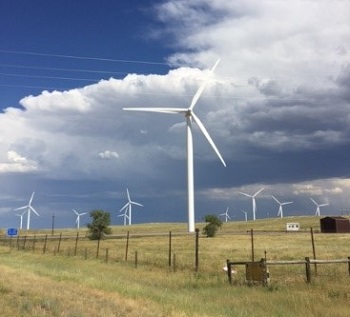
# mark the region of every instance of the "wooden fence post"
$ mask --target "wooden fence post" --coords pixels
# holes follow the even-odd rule
[[[99,236],[97,244],[96,258],[100,257],[99,256],[100,241],[101,240]]]
[[[173,254],[173,272],[176,272],[176,254]]]
[[[232,273],[231,264],[229,260],[227,259],[226,263],[227,262],[226,268],[227,267],[228,280],[230,285],[232,285]]]
[[[171,251],[172,247],[172,233],[173,232],[169,231],[169,246],[168,259],[168,263],[170,268],[171,266],[171,255],[172,249]]]
[[[252,227],[251,230],[251,248],[252,258],[252,262],[254,262],[255,255],[254,252],[254,235]]]
[[[60,251],[61,241],[62,237],[62,233],[60,233],[58,245],[57,249],[57,253],[61,252]]]
[[[75,245],[74,256],[76,256],[77,252],[78,241],[79,237],[79,232],[77,232]]]
[[[199,230],[197,227],[195,230],[195,271],[198,272],[199,266]]]
[[[43,249],[43,254],[47,253],[46,252],[47,243],[48,235],[46,235],[45,238]]]
[[[314,228],[310,227],[311,238],[312,244],[313,255],[313,259],[316,260],[316,252],[315,248],[314,237],[313,229]],[[317,265],[318,264],[314,263],[315,270],[315,274],[317,274]]]
[[[126,262],[128,258],[128,254],[129,240],[129,231],[127,231],[126,246],[125,256],[125,260]]]
[[[138,253],[139,252],[135,251],[135,268],[137,268],[138,264]]]
[[[307,283],[311,283],[311,276],[310,261],[309,257],[305,257],[305,263],[306,275],[306,279]]]

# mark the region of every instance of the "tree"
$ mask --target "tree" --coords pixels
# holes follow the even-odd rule
[[[222,224],[222,222],[217,216],[213,215],[206,215],[204,219],[206,223],[208,223],[203,229],[203,234],[207,236],[208,237],[214,237],[219,229],[221,228]]]
[[[92,240],[98,240],[102,239],[106,235],[111,234],[111,228],[107,227],[109,226],[111,221],[110,217],[110,213],[102,210],[94,210],[90,212],[90,217],[92,218],[92,222],[88,224],[87,223],[88,230],[89,228],[89,233],[88,237]]]

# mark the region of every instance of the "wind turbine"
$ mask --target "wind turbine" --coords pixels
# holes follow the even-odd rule
[[[293,203],[294,202],[285,202],[281,203],[279,200],[278,201],[276,197],[272,196],[272,197],[279,205],[278,213],[277,216],[281,216],[279,217],[283,218],[283,206],[286,205]]]
[[[31,211],[32,211],[38,216],[40,216],[32,206],[31,203],[32,203],[35,192],[33,192],[29,201],[28,205],[23,206],[15,209],[16,211],[19,210],[28,209],[26,210],[27,214],[27,230],[31,229],[30,228],[30,219]]]
[[[87,214],[87,212],[79,213],[74,209],[73,208],[73,212],[77,215],[76,221],[77,225],[77,229],[81,228],[80,227],[80,216]]]
[[[257,207],[256,206],[256,202],[255,198],[264,188],[264,187],[262,188],[255,193],[254,195],[250,195],[246,193],[240,192],[239,193],[252,198],[252,206],[253,216],[253,220],[256,220],[256,211]]]
[[[126,226],[126,219],[129,219],[128,215],[128,211],[126,207],[125,210],[123,214],[118,215],[118,217],[123,217],[124,222],[124,226]]]
[[[244,213],[245,217],[245,221],[247,222],[247,212],[243,210],[240,210]]]
[[[193,135],[192,128],[193,122],[195,122],[221,161],[225,167],[226,164],[212,139],[204,126],[200,120],[195,114],[193,110],[203,91],[208,81],[209,80],[205,80],[199,88],[193,97],[190,106],[187,108],[123,108],[123,110],[132,111],[141,111],[161,113],[172,114],[180,114],[185,116],[186,122],[186,126],[187,154],[187,180],[188,202],[188,232],[195,232],[195,218],[194,195],[194,177],[193,142]],[[215,64],[212,68],[210,72],[212,74],[217,66],[220,60],[217,60]]]
[[[23,227],[23,216],[26,212],[26,210],[20,214],[16,214],[16,216],[20,217],[20,229],[24,228]]]
[[[329,205],[329,203],[319,204],[313,199],[311,197],[310,199],[316,206],[317,207],[316,210],[315,214],[316,216],[320,216],[321,215],[320,211],[320,207],[327,206]]]
[[[124,210],[125,210],[125,213],[124,224],[127,217],[130,226],[132,222],[132,205],[135,205],[143,207],[143,205],[139,203],[135,202],[131,200],[129,192],[127,187],[127,195],[128,201],[120,210],[120,212]]]
[[[231,218],[228,213],[229,208],[228,206],[225,213],[218,214],[221,216],[224,216],[225,218],[225,222],[229,222],[227,221],[232,219]]]

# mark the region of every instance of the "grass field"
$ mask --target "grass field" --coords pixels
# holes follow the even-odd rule
[[[233,261],[251,261],[252,251],[251,228],[254,233],[254,252],[256,261],[266,256],[268,260],[287,260],[313,257],[310,228],[314,229],[315,250],[318,259],[346,259],[350,254],[350,234],[319,234],[319,218],[313,217],[289,218],[225,223],[219,234],[213,238],[206,238],[201,235],[199,239],[199,259],[198,272],[195,271],[195,235],[186,233],[186,224],[153,224],[113,227],[113,238],[101,241],[98,258],[97,255],[97,242],[85,238],[86,230],[80,230],[78,244],[75,230],[57,230],[52,238],[51,231],[22,232],[20,240],[6,238],[2,239],[0,250],[0,308],[3,316],[24,316],[28,317],[47,316],[73,317],[106,316],[216,316],[261,317],[328,316],[339,317],[350,316],[349,307],[350,301],[348,264],[326,264],[317,266],[317,274],[312,266],[312,283],[305,283],[305,269],[303,265],[269,266],[271,281],[265,288],[259,284],[252,286],[245,283],[245,266],[239,266],[232,285],[228,284],[227,275],[222,271],[227,258]],[[300,222],[302,231],[296,233],[284,232],[286,222]],[[171,262],[169,267],[169,231],[172,231],[171,246]],[[128,245],[128,257],[126,262],[126,236],[128,229],[130,234]],[[62,232],[62,239],[58,249],[58,236]],[[28,236],[24,246],[24,235]],[[200,229],[205,225],[199,224]]]

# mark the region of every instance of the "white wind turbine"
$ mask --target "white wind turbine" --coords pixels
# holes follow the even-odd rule
[[[245,217],[245,218],[246,223],[248,219],[247,218],[247,212],[243,210],[240,210],[244,213]]]
[[[285,202],[281,203],[276,197],[272,196],[272,197],[279,205],[278,213],[277,216],[281,216],[279,217],[283,218],[283,206],[286,205],[294,203],[292,202]]]
[[[126,219],[127,217],[128,219],[129,225],[133,224],[132,223],[132,205],[135,205],[143,207],[143,205],[139,203],[135,202],[131,200],[129,192],[127,187],[127,195],[128,201],[120,210],[120,212],[124,210],[125,210],[124,224]]]
[[[225,167],[226,165],[221,155],[212,139],[204,126],[200,120],[195,114],[193,110],[204,89],[206,85],[208,80],[205,80],[199,88],[193,97],[190,106],[187,108],[123,108],[123,110],[134,111],[141,111],[162,113],[171,114],[181,114],[185,116],[186,122],[186,126],[187,154],[187,180],[188,202],[188,232],[195,232],[195,218],[194,195],[194,177],[193,142],[192,124],[195,122]],[[215,64],[209,73],[213,73],[218,64],[220,60],[217,60]]]
[[[123,217],[124,225],[125,227],[126,225],[126,220],[129,219],[128,214],[128,210],[127,208],[124,209],[124,213],[117,216],[119,217]]]
[[[231,218],[228,213],[229,208],[228,206],[225,213],[218,214],[221,216],[224,216],[225,218],[225,222],[229,222],[227,221],[232,219]]]
[[[330,203],[319,204],[312,198],[309,199],[315,204],[317,208],[316,209],[315,215],[318,216],[322,215],[321,214],[320,209],[320,207],[328,206],[329,204]]]
[[[73,208],[73,212],[77,215],[76,221],[77,227],[78,230],[80,227],[80,217],[83,215],[87,214],[87,212],[79,213],[74,209]]]
[[[16,214],[16,216],[20,217],[20,229],[23,229],[23,216],[26,212],[26,210],[20,214]]]
[[[255,197],[264,189],[264,187],[262,188],[255,193],[254,195],[250,195],[246,193],[240,192],[239,193],[248,197],[251,197],[252,199],[252,206],[253,216],[253,220],[256,220],[256,210],[257,210]]]
[[[15,209],[17,212],[17,210],[21,210],[26,209],[27,215],[27,230],[31,229],[30,228],[30,219],[31,211],[32,211],[38,216],[40,216],[32,206],[31,204],[32,204],[33,199],[35,192],[33,192],[29,201],[28,205],[23,206]]]

